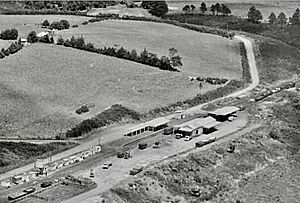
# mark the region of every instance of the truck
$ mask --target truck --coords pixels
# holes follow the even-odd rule
[[[146,143],[141,143],[137,146],[139,147],[137,148],[142,150],[147,148],[148,146],[148,144]]]
[[[174,131],[173,127],[168,127],[166,128],[165,128],[163,133],[164,135],[168,135],[173,134],[173,129]]]
[[[139,167],[138,167],[131,169],[129,174],[131,175],[135,175],[139,173],[143,170],[143,167],[141,166]]]
[[[215,141],[216,141],[216,137],[211,137],[213,138],[210,138],[206,140],[202,140],[195,143],[196,148],[197,147],[201,147],[211,143]]]

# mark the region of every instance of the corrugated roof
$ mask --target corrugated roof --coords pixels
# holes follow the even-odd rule
[[[225,107],[218,109],[212,112],[209,112],[216,115],[222,115],[222,116],[226,115],[231,114],[238,111],[239,109],[238,107],[232,106],[225,106]]]
[[[213,118],[211,117],[208,117],[204,118],[199,118],[189,121],[175,127],[179,127],[179,130],[186,131],[190,132],[197,129],[209,124],[210,123],[214,123],[217,121]]]
[[[211,128],[216,126],[222,122],[215,121],[204,125],[203,127],[206,128]]]
[[[166,117],[159,117],[161,118],[157,118],[144,123],[139,124],[135,126],[128,128],[127,132],[124,134],[128,134],[128,133],[136,131],[150,126],[153,127],[159,126],[167,123],[171,121],[170,120],[165,118]]]

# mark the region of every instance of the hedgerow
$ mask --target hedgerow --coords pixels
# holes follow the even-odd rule
[[[10,55],[13,54],[17,53],[17,52],[23,48],[23,46],[20,42],[20,40],[17,42],[11,43],[11,45],[6,49],[2,48],[2,50],[0,52],[0,59],[1,59]]]
[[[71,37],[71,39],[68,39],[64,40],[64,39],[60,37],[57,41],[57,45],[61,45],[91,52],[110,56],[120,58],[155,67],[157,67],[162,70],[175,71],[179,71],[172,64],[172,58],[170,59],[169,57],[163,56],[159,59],[156,54],[149,52],[145,49],[138,55],[136,51],[134,49],[130,51],[122,47],[119,50],[114,47],[95,48],[93,44],[89,43],[86,44],[83,37],[75,38],[76,37]],[[182,65],[181,61],[181,57],[177,56],[179,59],[180,64]]]
[[[83,121],[74,127],[68,130],[65,135],[67,138],[74,137],[78,137],[83,135],[93,130],[94,129],[104,127],[111,124],[118,122],[125,118],[130,118],[134,120],[140,120],[140,114],[137,112],[127,108],[119,104],[117,104],[110,106],[112,107],[102,112],[94,117],[90,119],[87,119]]]
[[[243,79],[245,83],[251,83],[251,77],[249,64],[248,60],[247,53],[245,46],[246,45],[242,42],[238,43],[240,44],[240,49],[241,61],[243,72]]]

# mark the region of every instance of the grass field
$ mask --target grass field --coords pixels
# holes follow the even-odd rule
[[[44,29],[37,25],[40,24],[46,19],[50,22],[57,21],[64,19],[68,20],[70,24],[70,25],[79,24],[88,19],[90,18],[86,17],[77,16],[59,15],[9,15],[0,15],[0,31],[2,31],[6,29],[16,28],[19,32],[19,37],[26,37],[29,32],[35,30],[37,33],[46,29]],[[1,47],[1,42],[0,44],[0,49]]]
[[[1,121],[1,135],[7,135],[25,137],[52,137],[83,119],[91,117],[95,114],[100,112],[111,105],[118,103],[133,109],[143,112],[158,106],[162,106],[175,101],[193,97],[200,91],[197,82],[191,82],[185,73],[162,71],[158,69],[123,60],[59,46],[40,44],[34,44],[24,48],[15,55],[2,59],[0,65],[0,77],[1,83],[0,94],[1,98],[0,103],[3,108],[0,109]],[[88,113],[79,116],[74,111],[83,104],[94,106]],[[206,91],[218,87],[216,86],[206,85],[201,91]]]
[[[135,49],[139,52],[146,48],[151,52],[156,53],[160,56],[164,55],[168,55],[168,48],[175,47],[178,51],[180,56],[182,56],[183,66],[182,71],[191,75],[204,77],[209,76],[233,79],[240,79],[242,72],[240,63],[239,46],[238,42],[217,36],[195,32],[171,25],[157,23],[132,21],[109,20],[83,26],[70,30],[66,30],[59,33],[62,37],[67,38],[73,36],[84,36],[87,42],[90,42],[94,43],[96,47],[111,46],[117,45],[122,46],[128,49]]]

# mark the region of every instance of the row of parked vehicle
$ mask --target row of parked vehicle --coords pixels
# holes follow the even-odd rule
[[[261,93],[257,96],[256,96],[254,100],[257,102],[258,101],[260,101],[271,95],[275,93],[277,93],[285,89],[287,89],[292,88],[296,86],[296,82],[291,82],[289,83],[288,83],[281,85],[278,87],[271,89],[269,89]]]

